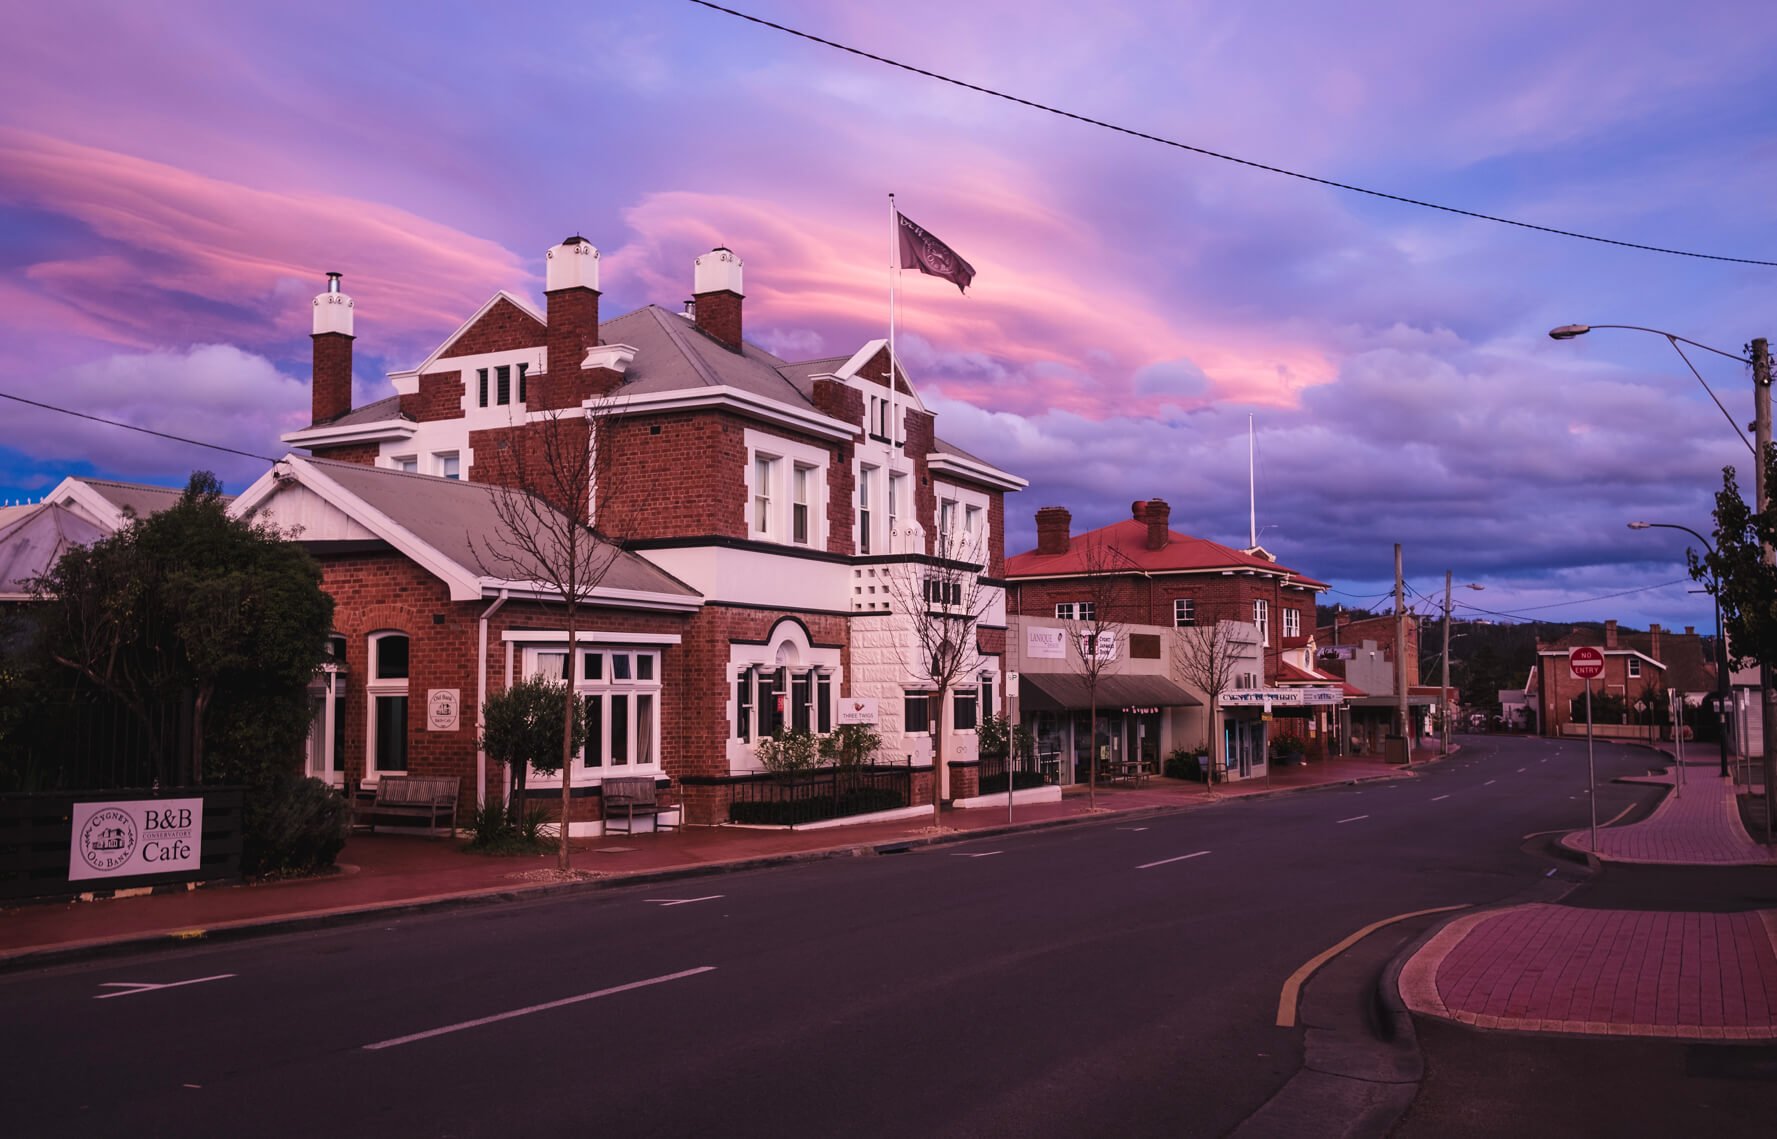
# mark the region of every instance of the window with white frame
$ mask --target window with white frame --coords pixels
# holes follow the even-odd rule
[[[1187,627],[1196,625],[1195,601],[1192,597],[1174,599],[1174,621],[1175,627]]]
[[[629,646],[602,646],[577,650],[578,667],[572,670],[571,681],[586,718],[586,743],[574,762],[573,779],[577,783],[595,782],[607,774],[655,773],[659,769],[661,692],[659,650]],[[525,675],[567,679],[568,654],[565,647],[529,648],[525,650]]]
[[[370,637],[370,668],[366,685],[369,707],[367,774],[404,773],[408,765],[408,705],[410,648],[408,635],[398,632],[381,632]]]
[[[745,741],[767,738],[785,729],[821,733],[831,732],[834,724],[834,677],[831,669],[818,666],[768,666],[741,665],[736,669],[734,738]]]
[[[869,465],[860,465],[857,490],[858,504],[858,552],[865,555],[872,553],[873,488],[878,476],[879,468]]]
[[[980,507],[973,505],[965,505],[963,530],[970,542],[976,541],[980,535],[984,511]]]
[[[910,691],[903,694],[904,734],[928,734],[933,730],[931,721],[932,701],[933,693]]]
[[[888,552],[895,552],[894,541],[903,507],[903,498],[905,491],[905,474],[890,472],[888,479],[887,504],[887,530],[889,537]]]
[[[1056,603],[1055,614],[1056,618],[1062,620],[1076,620],[1087,622],[1095,621],[1095,603],[1091,601],[1078,601]]]
[[[446,452],[435,455],[437,473],[446,479],[461,480],[460,458],[458,452]]]
[[[1301,610],[1293,607],[1283,609],[1283,636],[1292,638],[1300,636],[1301,624]]]
[[[769,537],[773,532],[772,522],[773,484],[776,477],[779,461],[775,456],[756,455],[754,459],[752,495],[753,507],[752,529],[755,537]]]
[[[811,509],[813,476],[816,471],[813,467],[798,463],[793,466],[792,474],[791,539],[794,544],[808,545],[811,539],[812,527]]]
[[[399,456],[393,458],[391,462],[395,469],[409,473],[418,473],[418,456]]]
[[[957,688],[953,694],[953,730],[958,731],[972,731],[978,729],[980,706],[980,689],[977,687]]]
[[[1268,641],[1269,604],[1267,600],[1254,600],[1253,607],[1253,624],[1257,626],[1261,642]]]
[[[1641,661],[1636,656],[1629,656],[1627,659],[1627,675],[1631,678],[1639,678],[1641,675]]]
[[[957,500],[945,498],[939,501],[938,538],[941,549],[949,546],[956,535],[956,524],[958,505]]]

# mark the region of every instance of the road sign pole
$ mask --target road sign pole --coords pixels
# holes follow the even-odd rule
[[[1589,798],[1591,802],[1591,833],[1590,850],[1595,856],[1597,851],[1596,831],[1597,827],[1596,780],[1594,754],[1592,697],[1592,680],[1588,676],[1585,681],[1586,687],[1586,708],[1589,782]]]

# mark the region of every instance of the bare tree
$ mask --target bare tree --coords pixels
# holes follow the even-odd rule
[[[1100,678],[1118,668],[1117,646],[1122,636],[1123,624],[1113,619],[1118,607],[1115,575],[1131,564],[1126,557],[1098,537],[1081,540],[1082,571],[1076,580],[1078,592],[1068,611],[1071,615],[1063,618],[1069,643],[1069,659],[1086,687],[1089,706],[1088,765],[1088,809],[1096,809],[1096,787],[1099,770],[1096,728],[1098,705],[1097,696]]]
[[[567,632],[567,669],[561,749],[561,817],[557,866],[563,874],[572,870],[569,834],[575,688],[573,671],[583,608],[623,552],[609,531],[619,471],[611,452],[614,405],[541,412],[501,433],[493,505],[502,531],[497,539],[474,542],[486,565],[508,580],[530,582],[560,599]],[[523,774],[515,781],[522,793]],[[523,810],[516,796],[514,809]]]
[[[1229,621],[1217,621],[1209,624],[1175,627],[1174,634],[1173,670],[1177,679],[1203,693],[1209,703],[1207,728],[1210,759],[1205,781],[1212,793],[1218,768],[1227,756],[1218,754],[1217,740],[1221,738],[1221,696],[1235,686],[1238,675],[1249,660],[1251,652],[1249,640],[1240,635],[1241,624]]]
[[[985,660],[979,649],[977,626],[997,596],[997,590],[981,581],[989,560],[987,535],[940,530],[931,557],[914,557],[894,565],[887,577],[889,594],[896,616],[905,623],[900,638],[903,671],[917,682],[931,685],[935,707],[931,711],[934,741],[933,780],[933,827],[940,827],[944,767],[946,711],[950,694],[962,679],[978,673]]]

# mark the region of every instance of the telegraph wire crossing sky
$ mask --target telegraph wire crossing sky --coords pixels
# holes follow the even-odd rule
[[[387,371],[411,367],[498,288],[538,296],[541,251],[576,229],[601,248],[608,313],[681,300],[694,256],[725,244],[748,261],[748,338],[788,359],[818,358],[885,334],[883,195],[981,271],[966,295],[909,272],[899,288],[898,353],[951,441],[1033,481],[1008,503],[1008,545],[1028,549],[1038,506],[1067,505],[1080,531],[1124,517],[1132,499],[1166,497],[1177,530],[1247,544],[1246,418],[1258,424],[1257,509],[1269,550],[1354,597],[1387,592],[1396,540],[1422,585],[1448,570],[1488,586],[1487,609],[1557,619],[1709,625],[1708,599],[1688,593],[1680,536],[1626,531],[1635,517],[1708,531],[1712,493],[1746,449],[1696,381],[1715,389],[1731,421],[1751,418],[1744,367],[1700,357],[1695,378],[1655,336],[1618,330],[1552,344],[1547,330],[1573,321],[1645,325],[1728,350],[1770,333],[1776,127],[1760,80],[1777,32],[1735,5],[1577,4],[1565,16],[1584,36],[1549,38],[1528,2],[1457,12],[1386,3],[1338,13],[1299,3],[1125,5],[1089,13],[1059,3],[905,4],[894,12],[793,0],[724,5],[596,1],[500,12],[330,6],[300,14],[199,2],[175,24],[126,4],[92,14],[26,9],[0,59],[0,323],[13,357],[0,392],[260,457],[284,453],[277,435],[307,422],[307,305],[326,270],[342,270],[358,304],[356,403],[388,395]],[[237,490],[265,464],[12,402],[0,422],[0,500],[39,495],[70,472],[182,485],[193,466],[212,467]],[[1244,156],[1288,156],[1271,174]],[[90,81],[65,83],[70,57]]]

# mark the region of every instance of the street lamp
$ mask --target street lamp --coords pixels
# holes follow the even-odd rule
[[[1666,331],[1639,326],[1614,324],[1589,325],[1569,324],[1551,329],[1547,335],[1558,341],[1570,340],[1591,332],[1594,328],[1644,331],[1666,338],[1751,451],[1753,442],[1747,440],[1736,418],[1729,412],[1679,346],[1680,342],[1708,352],[1754,366],[1756,374],[1758,367],[1757,361],[1706,345]],[[1767,356],[1763,384],[1767,393],[1770,384],[1768,356]],[[1758,339],[1754,343],[1754,357],[1759,355],[1763,341]],[[1755,460],[1758,452],[1754,449]]]
[[[1725,714],[1729,704],[1730,681],[1720,614],[1719,585],[1718,580],[1712,592],[1715,620],[1716,660],[1718,671],[1717,697],[1718,703],[1718,730],[1720,749],[1720,775],[1726,778],[1729,774],[1728,746],[1725,729]],[[1631,530],[1644,530],[1650,528],[1663,528],[1680,530],[1694,537],[1708,554],[1713,555],[1714,550],[1703,536],[1691,528],[1677,524],[1655,523],[1644,521],[1632,521],[1627,524]]]
[[[1447,570],[1443,614],[1443,637],[1442,672],[1440,698],[1443,713],[1440,717],[1442,724],[1441,754],[1448,755],[1450,750],[1450,720],[1451,716],[1449,692],[1450,682],[1450,630],[1452,599],[1452,571]],[[1479,591],[1485,589],[1483,585],[1475,583],[1465,583],[1464,588]]]
[[[1597,328],[1616,328],[1647,332],[1664,337],[1682,357],[1745,442],[1744,433],[1679,347],[1680,342],[1750,365],[1753,373],[1755,408],[1754,428],[1755,438],[1751,445],[1755,478],[1755,510],[1762,514],[1768,507],[1768,490],[1765,477],[1767,456],[1771,453],[1772,431],[1771,385],[1772,371],[1767,338],[1755,338],[1750,343],[1750,357],[1742,356],[1697,342],[1662,330],[1628,325],[1589,325],[1571,324],[1551,329],[1550,337],[1559,340],[1571,339]],[[1762,773],[1767,802],[1764,842],[1772,844],[1777,823],[1769,806],[1777,776],[1777,716],[1773,711],[1771,667],[1762,661],[1760,667],[1762,753]],[[1777,565],[1777,551],[1767,544],[1762,547],[1761,560],[1768,565]]]

